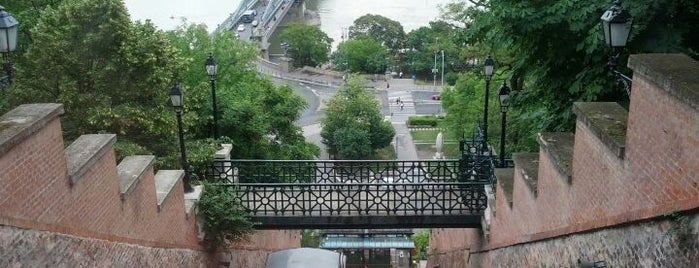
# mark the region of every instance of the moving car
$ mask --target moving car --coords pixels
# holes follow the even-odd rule
[[[441,100],[441,94],[436,94],[431,96],[432,100]]]
[[[252,28],[253,27],[257,27],[259,22],[257,20],[253,20],[251,23]]]
[[[237,28],[237,31],[241,32],[245,30],[245,26],[244,24],[240,24]]]

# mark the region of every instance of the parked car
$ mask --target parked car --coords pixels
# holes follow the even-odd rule
[[[432,100],[441,100],[441,94],[436,94],[431,96]]]
[[[253,27],[257,27],[259,23],[258,20],[254,20],[251,22],[251,26]]]
[[[244,24],[240,24],[237,28],[237,31],[241,32],[245,30],[245,26]]]

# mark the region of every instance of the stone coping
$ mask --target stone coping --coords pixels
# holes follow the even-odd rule
[[[98,160],[107,153],[113,150],[113,146],[116,141],[116,134],[90,134],[86,135],[82,135],[72,143],[64,150],[68,168],[68,174],[71,185],[73,185],[91,168],[96,164]]]
[[[517,153],[512,155],[512,158],[515,164],[515,167],[521,169],[522,175],[523,180],[535,197],[539,196],[538,195],[538,185],[539,153]]]
[[[573,111],[577,116],[579,121],[586,125],[616,156],[622,159],[624,158],[628,115],[628,111],[626,110],[617,103],[611,102],[575,102],[573,106]]]
[[[567,183],[570,184],[572,179],[573,148],[574,146],[574,134],[566,132],[547,132],[545,133],[539,133],[537,139],[542,149],[547,153],[552,163],[561,175],[565,178]]]
[[[164,206],[165,202],[172,193],[176,185],[180,185],[179,182],[183,179],[185,175],[183,170],[159,170],[155,175],[155,185],[157,197],[157,204],[158,212],[161,212]]]
[[[513,201],[514,174],[514,168],[495,168],[495,174],[497,181],[498,185],[504,190],[504,195],[509,206],[512,207]]]
[[[641,54],[631,55],[628,62],[628,67],[634,70],[634,75],[641,75],[668,92],[672,95],[696,110],[699,110],[699,62],[683,54],[659,54]]]
[[[120,183],[120,195],[122,200],[124,200],[126,196],[140,181],[148,169],[152,167],[155,162],[155,156],[151,155],[138,155],[136,156],[127,156],[117,166]]]
[[[17,107],[0,117],[0,156],[4,155],[8,152],[15,146],[19,144],[43,128],[54,119],[63,114],[64,109],[62,104],[52,103],[41,103],[39,104],[24,104]]]

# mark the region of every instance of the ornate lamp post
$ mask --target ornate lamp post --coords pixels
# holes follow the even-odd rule
[[[505,144],[506,122],[506,115],[508,110],[509,104],[510,90],[505,81],[500,88],[498,93],[499,97],[499,101],[501,113],[501,126],[500,149],[500,167],[502,168],[506,167],[505,162]]]
[[[441,66],[442,72],[440,73],[441,77],[441,86],[444,87],[444,82],[445,64],[445,57],[444,50],[441,50],[441,55],[442,61]]]
[[[4,7],[0,5],[0,51],[4,56],[5,61],[3,65],[6,75],[0,78],[0,88],[4,88],[11,84],[13,72],[13,65],[11,61],[11,53],[17,48],[18,31],[19,23],[10,13],[6,12]]]
[[[487,146],[488,132],[487,133],[488,127],[488,114],[489,92],[490,82],[494,71],[495,63],[492,57],[488,55],[484,63],[484,68],[486,83],[484,103],[484,107],[483,140],[482,151],[485,152],[488,150]]]
[[[190,183],[191,174],[191,170],[187,160],[185,147],[184,140],[184,136],[182,124],[182,112],[184,97],[184,93],[182,89],[179,84],[175,84],[170,90],[169,94],[171,101],[172,105],[175,109],[177,118],[179,139],[181,156],[181,165],[184,170],[185,174],[183,179],[185,192],[190,192],[193,190]]]
[[[440,71],[437,68],[437,52],[435,52],[434,57],[434,66],[432,70],[433,76],[433,87],[436,87],[436,79],[437,73]]]
[[[617,69],[619,62],[620,54],[624,47],[626,46],[632,25],[632,18],[629,12],[621,7],[621,0],[615,0],[612,5],[603,14],[600,19],[601,19],[605,43],[610,48],[609,62],[608,60],[607,66],[617,79],[622,82],[629,96],[630,96],[631,84],[631,78],[619,72]]]
[[[217,69],[217,65],[212,53],[210,53],[205,63],[206,71],[209,76],[210,80],[212,100],[213,111],[214,127],[213,134],[214,132],[214,138],[217,139],[219,138],[218,111],[217,113],[216,89],[215,91],[216,81]]]

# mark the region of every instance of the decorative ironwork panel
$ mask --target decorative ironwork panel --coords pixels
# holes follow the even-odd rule
[[[258,183],[239,183],[231,186],[237,189],[240,202],[252,216],[406,216],[453,215],[481,215],[487,206],[487,198],[485,194],[483,184],[477,183],[445,183],[434,182],[430,183],[293,183],[278,184]]]
[[[406,161],[362,160],[215,160],[210,167],[206,175],[211,181],[227,181],[231,183],[391,183],[470,182],[484,180],[488,178],[480,176],[471,169],[471,172],[464,172],[464,168],[470,164],[461,160],[424,160]]]

